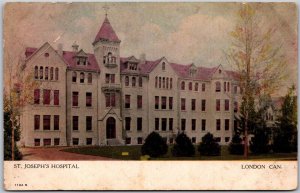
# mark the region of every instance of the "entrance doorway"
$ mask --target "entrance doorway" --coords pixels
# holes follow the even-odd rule
[[[116,122],[114,118],[113,117],[109,117],[106,122],[106,138],[109,139],[115,139],[116,137]]]

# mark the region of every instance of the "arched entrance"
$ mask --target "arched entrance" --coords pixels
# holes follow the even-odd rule
[[[114,118],[113,117],[109,117],[106,122],[106,138],[109,139],[115,139],[116,137],[116,122]]]

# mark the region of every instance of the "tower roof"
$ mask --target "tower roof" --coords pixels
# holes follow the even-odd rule
[[[111,25],[107,17],[105,17],[105,19],[98,33],[97,34],[95,39],[93,43],[94,44],[100,40],[103,40],[116,42],[120,42],[120,41],[114,30]]]

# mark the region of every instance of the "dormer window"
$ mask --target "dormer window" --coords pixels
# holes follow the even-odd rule
[[[85,57],[78,57],[77,60],[77,65],[87,65],[87,58]]]
[[[163,62],[162,65],[162,69],[164,72],[165,68],[165,62]]]
[[[129,70],[137,70],[137,64],[131,63],[129,63]]]
[[[191,68],[189,74],[190,72],[190,77],[195,77],[196,73],[197,73],[197,69],[194,67]]]

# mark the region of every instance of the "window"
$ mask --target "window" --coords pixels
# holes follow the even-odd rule
[[[60,138],[54,138],[54,145],[57,146],[60,144]]]
[[[191,92],[192,88],[192,82],[189,82],[189,89]]]
[[[185,103],[185,98],[181,98],[181,110],[184,110],[182,111],[186,110]]]
[[[44,146],[51,146],[51,139],[50,138],[47,138],[43,139]]]
[[[35,66],[34,71],[34,75],[35,79],[38,79],[38,66]]]
[[[216,137],[215,140],[217,142],[221,142],[221,138],[220,137]]]
[[[40,70],[40,79],[43,79],[43,67],[41,65]]]
[[[163,62],[162,65],[162,69],[164,72],[165,68],[165,62]]]
[[[91,84],[92,82],[92,73],[88,73],[88,83]]]
[[[225,130],[229,130],[229,119],[225,119]]]
[[[172,89],[172,78],[170,78],[170,89]]]
[[[116,98],[115,93],[106,93],[105,96],[106,103],[106,107],[115,107],[116,105]]]
[[[169,130],[172,131],[173,129],[173,118],[169,118]]]
[[[204,99],[202,100],[201,101],[201,110],[204,111],[206,110],[206,100]]]
[[[230,141],[230,137],[225,137],[225,142],[229,142]]]
[[[80,75],[80,83],[84,83],[85,76],[83,72],[81,72]]]
[[[86,131],[91,131],[92,129],[92,116],[86,116]]]
[[[159,118],[155,118],[155,130],[159,130]]]
[[[224,92],[226,92],[226,85],[227,85],[225,81],[224,83]]]
[[[168,90],[169,86],[169,78],[166,78],[166,87]]]
[[[220,119],[216,119],[216,130],[220,130],[221,128],[221,120]]]
[[[34,141],[34,145],[36,146],[40,146],[40,139],[35,138]]]
[[[191,99],[191,110],[194,111],[196,110],[196,99]]]
[[[78,106],[78,92],[73,92],[72,95],[72,106]]]
[[[229,111],[229,100],[227,99],[225,99],[225,109],[224,107],[225,111]]]
[[[230,92],[230,84],[231,83],[227,82],[227,91]]]
[[[195,91],[198,91],[198,83],[195,83]]]
[[[72,82],[76,82],[77,80],[77,73],[74,71],[72,74]]]
[[[59,90],[54,90],[54,105],[59,105]]]
[[[131,126],[131,118],[129,117],[125,117],[125,128],[128,132],[130,130]]]
[[[192,143],[196,143],[196,137],[192,137]]]
[[[49,105],[50,103],[50,90],[48,89],[44,89],[43,92],[43,104]]]
[[[73,121],[72,119],[73,123],[73,129],[74,131],[78,131],[78,116],[73,116]]]
[[[39,104],[40,102],[40,89],[35,89],[34,92],[34,104]]]
[[[202,119],[201,127],[202,131],[205,131],[206,129],[206,120],[204,119]]]
[[[54,130],[59,130],[59,115],[54,115]]]
[[[215,90],[216,92],[220,92],[221,90],[221,83],[220,82],[216,82],[215,84],[216,88]]]
[[[234,86],[234,94],[237,94],[237,86]]]
[[[50,80],[53,80],[53,67],[51,67],[50,70]]]
[[[92,105],[92,93],[88,92],[86,94],[86,105],[87,107],[91,107]]]
[[[140,144],[144,143],[143,142],[143,138],[142,137],[138,137],[137,139],[137,143]]]
[[[45,80],[48,80],[48,76],[49,70],[48,72],[48,67],[45,67]]]
[[[125,78],[125,86],[129,86],[129,77],[127,75]]]
[[[167,129],[167,119],[166,118],[162,118],[161,126],[161,130],[164,131],[168,130]]]
[[[220,99],[216,99],[216,111],[220,111]]]
[[[161,77],[159,77],[159,88],[161,88]]]
[[[169,109],[172,110],[173,108],[173,97],[169,97]]]
[[[158,81],[158,77],[155,77],[155,88],[157,88]]]
[[[183,80],[181,83],[181,90],[185,90],[185,82]]]
[[[125,95],[125,108],[130,108],[130,95]]]
[[[139,77],[139,87],[142,87],[143,86],[143,82],[142,77]]]
[[[155,96],[155,109],[159,109],[159,96]]]
[[[72,141],[73,145],[79,145],[79,138],[73,138]]]
[[[137,108],[140,109],[142,108],[142,95],[138,95],[137,98]]]
[[[234,103],[234,112],[238,112],[238,102],[236,100]]]
[[[34,115],[34,130],[39,130],[40,128],[40,115]]]
[[[142,119],[143,118],[139,117],[137,119],[137,131],[142,131]]]
[[[184,131],[186,127],[186,119],[181,119],[181,130]]]
[[[57,68],[55,68],[55,80],[58,80],[59,78],[59,69]]]
[[[205,89],[205,83],[202,83],[202,90],[204,93]]]
[[[129,137],[128,136],[125,140],[126,145],[127,144],[131,144],[131,138]]]
[[[132,77],[132,87],[135,87],[136,85],[136,77]]]
[[[195,131],[196,129],[196,119],[192,119],[192,130]]]
[[[92,138],[86,138],[86,145],[92,145]]]
[[[161,109],[166,109],[167,103],[166,105],[167,101],[167,97],[161,97]]]
[[[49,115],[43,115],[43,130],[50,130],[50,124],[51,116]]]

